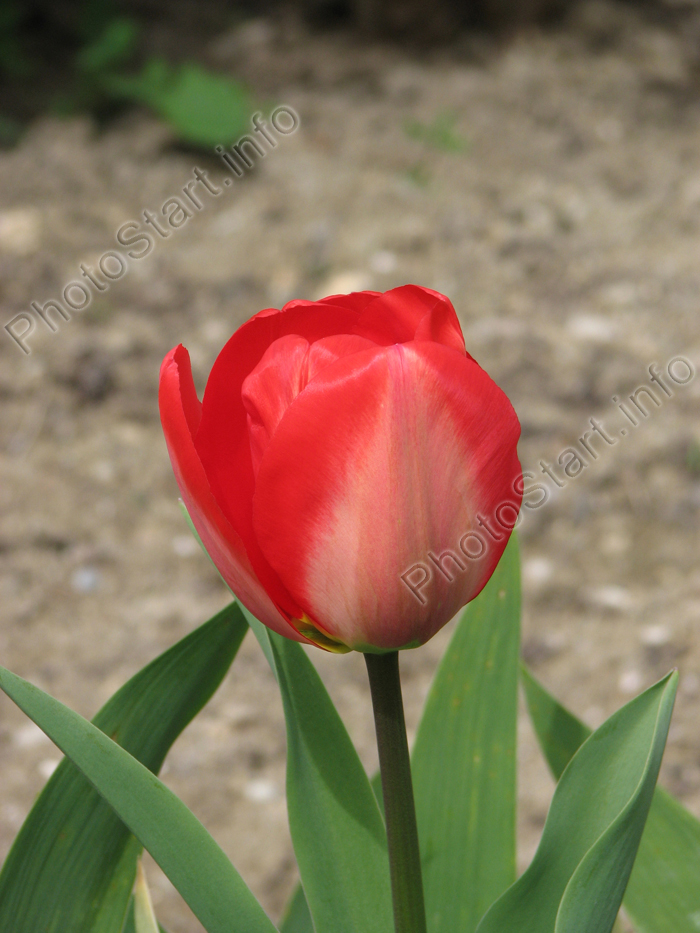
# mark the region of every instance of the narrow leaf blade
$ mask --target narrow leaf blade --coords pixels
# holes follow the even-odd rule
[[[529,868],[511,888],[492,906],[478,927],[478,933],[590,933],[609,933],[615,921],[643,831],[661,761],[677,686],[677,674],[671,674],[613,715],[584,742],[563,773],[556,790],[538,850]]]
[[[314,933],[313,923],[306,898],[301,883],[298,883],[292,893],[286,906],[281,927],[279,933]],[[378,770],[369,781],[377,801],[383,820],[384,814],[383,795],[380,772]]]
[[[664,789],[657,786],[623,904],[638,933],[696,933],[700,928],[700,822]],[[591,731],[548,693],[527,668],[522,669],[522,679],[529,711],[540,744],[554,777],[558,778],[581,743]]]
[[[70,760],[64,759],[49,780],[21,829],[0,873],[0,933],[64,933],[120,933],[129,901],[141,845]],[[234,603],[230,605],[135,674],[102,708],[92,722],[152,771],[157,773],[173,741],[212,696],[228,670],[248,627]]]
[[[298,884],[289,900],[280,929],[280,933],[314,933],[314,929],[313,922],[302,886]]]
[[[304,889],[316,933],[390,933],[393,927],[391,893],[385,828],[373,790],[345,728],[314,666],[300,645],[264,628],[246,613],[249,623],[260,641],[279,683],[286,719],[288,751],[287,776],[287,799],[290,829]]]
[[[472,933],[489,905],[515,880],[516,743],[520,605],[519,553],[514,535],[485,590],[465,610],[436,674],[426,704],[413,751],[412,766],[419,831],[429,933]]]
[[[0,667],[0,687],[54,742],[83,773],[155,859],[209,933],[230,933],[233,920],[248,933],[274,933],[275,928],[224,853],[202,825],[180,800],[145,767],[93,725],[36,687]]]

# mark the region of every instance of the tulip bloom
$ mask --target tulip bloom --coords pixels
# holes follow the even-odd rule
[[[456,312],[447,298],[431,290],[409,284],[384,293],[363,292],[316,301],[291,301],[281,310],[262,310],[232,336],[214,363],[201,404],[195,392],[188,352],[180,345],[167,355],[161,367],[159,405],[167,446],[184,503],[208,553],[234,594],[265,625],[284,636],[333,650],[387,651],[423,644],[483,589],[499,560],[520,507],[522,483],[516,448],[520,427],[508,398],[466,351]],[[502,518],[507,503],[510,524]]]

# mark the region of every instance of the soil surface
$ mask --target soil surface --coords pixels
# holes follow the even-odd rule
[[[681,668],[680,688],[662,780],[700,818],[700,641],[699,637],[700,385],[675,358],[700,366],[700,97],[686,36],[620,7],[594,2],[552,32],[531,32],[498,48],[460,39],[451,48],[422,56],[333,34],[313,35],[257,19],[218,39],[208,51],[209,62],[248,80],[260,96],[296,107],[302,124],[250,173],[215,196],[202,192],[202,209],[55,333],[37,327],[26,357],[4,332],[0,335],[0,542],[2,611],[1,662],[88,717],[133,673],[224,605],[228,595],[183,522],[156,410],[157,371],[163,355],[179,341],[189,347],[199,388],[228,335],[253,312],[291,299],[417,282],[448,293],[459,312],[469,350],[510,396],[522,422],[521,460],[547,489],[548,502],[524,512],[524,656],[551,690],[593,726],[674,666]],[[37,121],[16,150],[0,153],[0,286],[2,321],[54,297],[116,244],[116,229],[179,192],[199,165],[219,184],[225,175],[219,159],[177,149],[167,128],[144,114],[132,114],[99,133],[88,119]],[[296,877],[284,802],[285,735],[277,689],[254,639],[249,638],[216,697],[176,743],[164,766],[164,779],[213,833],[274,919],[279,917]],[[4,855],[59,756],[55,747],[5,698],[0,700],[0,859]],[[369,770],[377,767],[373,730],[362,658],[311,652]],[[522,868],[534,853],[553,788],[523,713],[521,724],[519,845]],[[407,718],[413,734],[432,674],[450,635],[450,626],[425,647],[402,655]],[[201,930],[168,881],[148,863],[158,917],[172,933]],[[654,389],[657,405],[641,392],[635,427],[616,406],[643,385]],[[571,445],[584,454],[585,468],[573,479],[556,462]],[[615,444],[594,435],[587,457],[578,440],[596,417]],[[653,362],[673,396],[649,382]],[[541,472],[540,460],[553,465],[561,487]]]

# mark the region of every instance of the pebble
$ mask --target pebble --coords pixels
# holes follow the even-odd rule
[[[33,723],[30,722],[13,731],[12,736],[13,745],[14,744],[21,748],[31,748],[36,747],[46,742],[50,741],[43,731]]]
[[[394,252],[386,250],[380,250],[372,254],[369,260],[370,269],[374,272],[380,274],[388,274],[394,271],[397,266],[397,258]]]
[[[610,609],[625,610],[631,608],[633,601],[632,597],[628,590],[623,587],[616,585],[606,585],[594,588],[588,593],[590,601],[599,606]]]
[[[88,566],[84,566],[76,569],[71,577],[71,585],[75,592],[86,593],[92,592],[98,589],[101,581],[99,572],[94,567]]]
[[[371,285],[370,279],[365,272],[349,270],[337,273],[324,280],[319,287],[314,297],[315,300],[334,295],[345,294],[369,289]]]
[[[41,228],[41,214],[36,208],[15,208],[0,212],[0,250],[18,256],[26,256],[36,252],[40,246]]]
[[[60,759],[49,758],[41,760],[37,766],[37,770],[42,777],[47,780],[51,777],[60,763]]]
[[[640,639],[643,644],[648,647],[660,647],[667,644],[671,641],[671,632],[668,627],[660,624],[644,626],[640,633]]]
[[[601,316],[585,314],[578,314],[570,317],[567,321],[566,325],[567,329],[573,336],[586,340],[603,343],[612,341],[615,334],[615,329],[611,322]]]
[[[175,536],[172,540],[172,548],[176,555],[183,558],[187,558],[193,556],[200,550],[199,545],[195,538],[191,535],[184,534]]]
[[[622,673],[618,682],[619,691],[625,694],[632,695],[639,693],[643,685],[643,679],[639,671],[632,669]]]
[[[264,779],[257,779],[247,783],[244,788],[244,794],[247,799],[251,801],[260,803],[269,802],[275,799],[280,795],[276,784],[272,781]]]
[[[540,586],[548,582],[553,577],[554,571],[554,566],[551,560],[545,557],[540,556],[527,559],[523,565],[523,577],[526,583],[536,586]]]

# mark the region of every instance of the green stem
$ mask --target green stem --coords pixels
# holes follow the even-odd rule
[[[382,782],[394,913],[395,933],[426,933],[426,920],[417,827],[399,672],[398,651],[385,654],[365,654],[369,678],[374,714]]]

